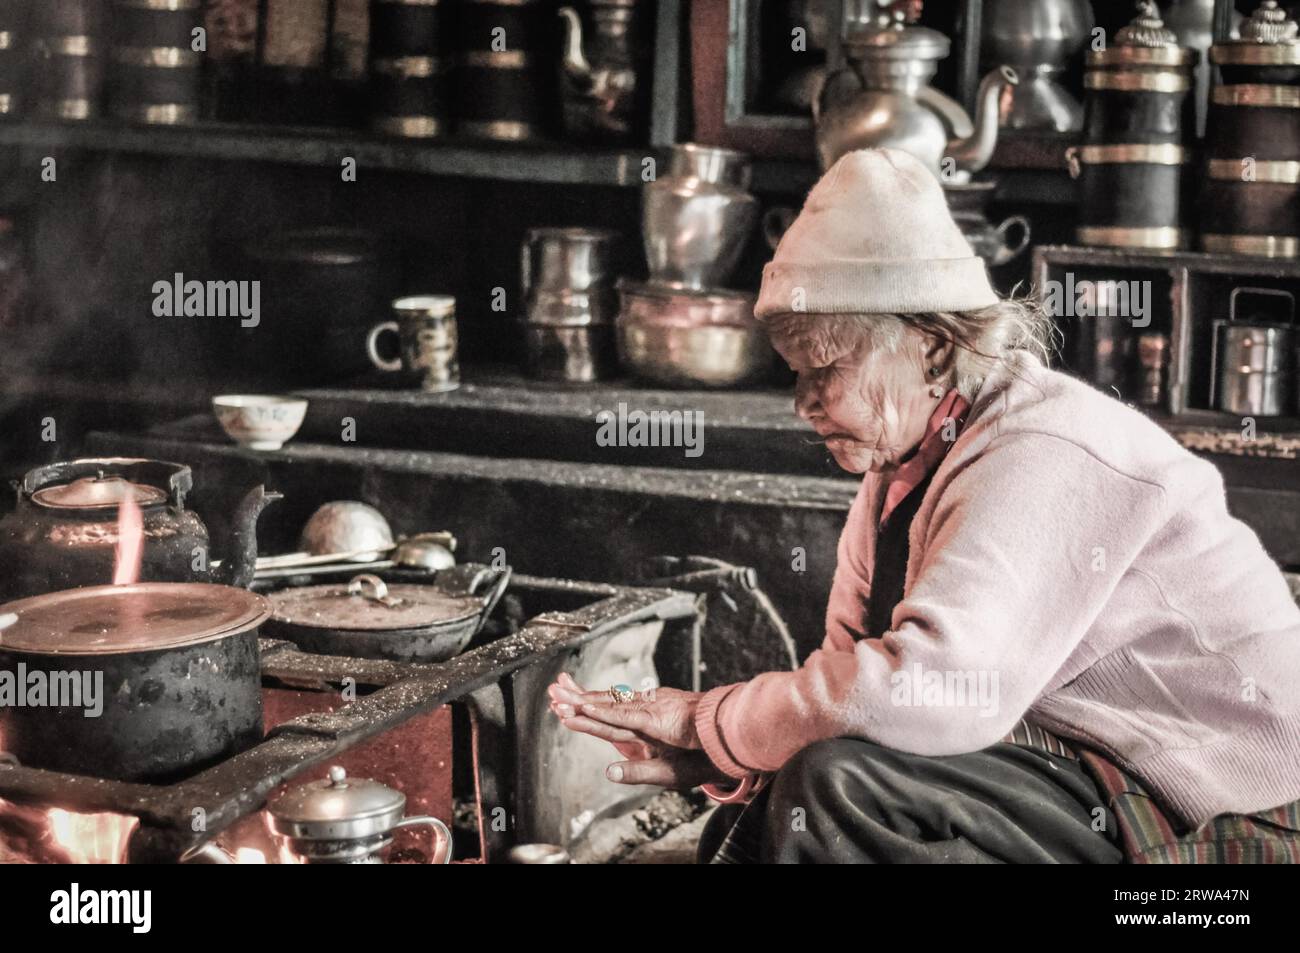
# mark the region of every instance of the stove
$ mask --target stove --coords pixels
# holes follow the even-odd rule
[[[649,796],[652,790],[610,785],[602,776],[611,754],[604,742],[565,731],[548,713],[544,687],[563,669],[589,685],[654,683],[683,688],[698,688],[700,597],[668,588],[643,588],[516,575],[488,623],[466,652],[438,664],[386,661],[306,653],[287,641],[260,640],[266,731],[261,743],[170,786],[133,783],[34,769],[0,756],[0,860],[172,863],[210,843],[237,862],[280,862],[262,819],[262,807],[287,783],[322,777],[330,766],[342,764],[353,777],[373,777],[408,794],[408,813],[432,813],[448,823],[464,812],[457,847],[458,859],[495,863],[517,842],[574,843],[592,821]],[[419,855],[418,843],[397,843],[393,854]]]

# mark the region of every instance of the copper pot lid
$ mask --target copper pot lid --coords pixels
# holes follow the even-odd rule
[[[43,488],[32,494],[32,500],[43,507],[66,509],[93,509],[118,506],[129,493],[135,502],[142,507],[167,502],[167,493],[159,488],[129,481],[119,476],[88,476],[65,483]]]
[[[478,615],[483,609],[483,599],[470,596],[450,596],[424,585],[414,584],[387,585],[376,576],[363,573],[346,584],[322,585],[287,589],[269,595],[274,621],[292,625],[349,631],[380,631],[420,629],[439,624],[465,621]]]
[[[204,583],[147,582],[128,585],[87,587],[39,595],[0,605],[0,650],[45,654],[104,655],[166,650],[205,643],[262,624],[271,614],[265,598],[240,588]]]

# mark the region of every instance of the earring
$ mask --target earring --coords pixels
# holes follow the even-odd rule
[[[929,370],[929,375],[933,377],[937,377],[941,374],[941,369],[937,366],[932,366]]]

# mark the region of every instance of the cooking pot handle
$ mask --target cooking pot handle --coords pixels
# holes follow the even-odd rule
[[[417,816],[403,819],[393,826],[393,830],[406,827],[417,826],[428,826],[434,829],[434,852],[430,861],[431,864],[450,864],[452,857],[452,835],[446,824],[434,817],[428,816]]]
[[[370,329],[366,341],[367,354],[373,365],[381,371],[390,372],[401,371],[403,364],[401,358],[385,359],[378,353],[377,342],[380,335],[389,331],[400,334],[398,322],[394,321],[386,321],[376,325]]]

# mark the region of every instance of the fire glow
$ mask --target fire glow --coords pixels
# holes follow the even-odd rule
[[[141,569],[144,537],[142,513],[131,492],[128,488],[119,505],[118,520],[118,539],[115,552],[115,564],[112,585],[129,585],[138,581]]]
[[[58,863],[69,864],[120,864],[126,862],[128,842],[138,823],[137,818],[113,813],[82,814],[59,809],[45,810],[0,800],[0,862]]]

